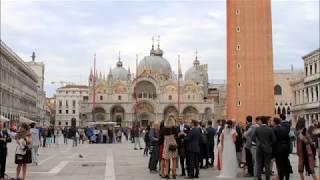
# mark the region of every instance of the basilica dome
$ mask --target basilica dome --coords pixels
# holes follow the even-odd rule
[[[127,70],[121,66],[123,65],[121,61],[120,62],[120,58],[117,63],[117,66],[115,68],[111,69],[110,74],[111,72],[112,78],[112,79],[117,80],[121,80],[125,81],[128,80],[128,76],[129,74],[128,70]]]
[[[172,74],[171,67],[170,63],[166,59],[162,57],[163,55],[163,51],[162,51],[159,46],[155,51],[153,46],[152,44],[152,48],[150,51],[150,56],[147,56],[142,59],[139,63],[138,68],[138,73],[140,74],[145,70],[150,70],[151,74],[155,74],[164,75],[168,77],[171,77]]]
[[[188,69],[185,74],[185,79],[186,81],[189,80],[193,81],[197,83],[201,83],[202,81],[202,75],[203,77],[202,73],[199,68],[200,63],[196,55],[196,58],[193,63],[193,66]]]

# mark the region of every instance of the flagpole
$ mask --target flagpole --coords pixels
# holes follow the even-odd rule
[[[177,99],[178,113],[178,118],[180,115],[180,70],[181,72],[180,65],[180,55],[178,55],[178,86],[177,91],[178,89],[177,95],[178,95]]]
[[[135,113],[135,117],[136,115],[135,120],[136,121],[135,125],[137,125],[138,119],[138,105],[139,101],[138,97],[139,99],[138,86],[139,83],[138,78],[139,80],[138,75],[138,54],[136,54],[136,78],[135,93],[136,98]]]
[[[95,121],[95,112],[94,114],[95,106],[95,101],[96,91],[95,93],[96,89],[95,87],[96,79],[96,54],[94,54],[94,66],[93,70],[94,68],[93,73],[93,99],[92,112],[93,116],[92,120]]]

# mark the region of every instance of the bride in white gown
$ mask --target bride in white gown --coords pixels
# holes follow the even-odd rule
[[[217,178],[236,178],[238,174],[239,171],[237,162],[236,153],[235,142],[237,135],[237,133],[235,129],[233,129],[231,120],[228,120],[225,128],[222,133],[220,137],[220,141],[219,145],[222,151],[221,163],[222,165],[221,169],[220,174]]]

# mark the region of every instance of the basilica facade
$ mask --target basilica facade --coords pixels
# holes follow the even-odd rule
[[[80,118],[84,127],[91,121],[102,122],[115,122],[119,125],[126,126],[131,126],[135,123],[145,126],[156,120],[163,120],[170,115],[178,116],[182,116],[186,119],[195,119],[203,121],[211,120],[213,118],[214,104],[208,101],[208,73],[206,64],[201,64],[196,54],[193,63],[183,76],[181,70],[175,75],[168,60],[164,58],[164,53],[160,48],[159,42],[156,49],[153,44],[149,55],[141,59],[138,63],[136,71],[136,75],[131,74],[130,69],[124,68],[120,56],[114,68],[110,69],[107,75],[91,72],[89,76],[89,91],[88,98],[84,99],[81,104],[81,113]]]

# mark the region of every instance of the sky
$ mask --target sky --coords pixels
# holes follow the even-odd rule
[[[158,36],[160,36],[160,45],[166,59],[170,62],[173,70],[177,71],[178,67],[177,58],[180,54],[182,73],[192,66],[197,48],[200,63],[208,64],[208,71],[209,79],[221,80],[226,79],[226,0],[166,0],[162,1],[144,0],[113,1],[107,0],[7,0],[1,0],[1,39],[25,61],[30,61],[32,52],[36,52],[36,61],[41,61],[45,63],[45,89],[48,96],[52,96],[59,84],[52,84],[51,82],[65,81],[80,84],[87,84],[90,71],[93,65],[93,56],[96,52],[97,71],[108,74],[110,68],[115,68],[119,52],[125,68],[130,67],[131,72],[135,72],[136,54],[139,60],[148,55],[151,48],[153,35],[157,42]],[[314,50],[319,48],[319,0],[272,0],[273,46],[274,69],[290,69],[292,64],[295,69],[303,69],[302,56]]]

